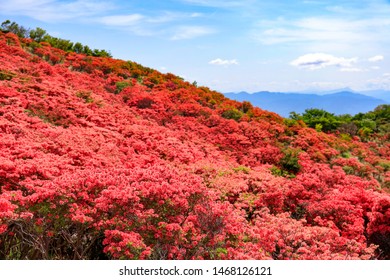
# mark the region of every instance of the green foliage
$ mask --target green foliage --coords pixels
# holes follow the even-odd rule
[[[292,118],[286,118],[283,121],[283,122],[287,127],[291,127],[297,125],[297,120]],[[291,113],[290,116],[291,117]]]
[[[298,162],[298,160],[299,150],[288,148],[283,151],[284,156],[282,158],[279,163],[282,169],[290,173],[295,174],[299,172],[301,168],[301,167]]]
[[[362,127],[358,132],[361,137],[364,138],[364,139],[369,137],[373,132],[373,130],[371,128],[367,127]]]
[[[15,34],[19,37],[21,38],[25,38],[28,37],[29,31],[29,30],[22,26],[21,26],[14,22],[9,21],[11,20],[5,20],[1,25],[0,30],[3,32],[10,32]]]
[[[94,101],[94,100],[91,96],[91,92],[89,91],[78,91],[76,94],[76,96],[84,100],[86,104],[87,103],[93,103]]]
[[[272,175],[277,176],[288,178],[292,179],[296,177],[295,174],[293,174],[285,170],[280,169],[275,166],[274,166],[270,168]]]
[[[380,105],[374,109],[373,113],[375,116],[375,121],[378,129],[385,128],[385,131],[389,131],[388,125],[390,124],[390,105],[388,104],[382,104],[384,105]]]
[[[376,122],[374,120],[365,118],[361,120],[360,125],[363,128],[367,128],[373,131],[376,129]]]
[[[383,168],[384,172],[390,171],[390,160],[381,160],[383,161],[379,161],[378,164],[380,166]]]
[[[350,166],[343,166],[342,168],[347,175],[353,175],[355,172],[354,168]]]
[[[16,75],[16,74],[6,70],[0,70],[0,80],[12,80]]]
[[[308,109],[302,114],[294,112],[290,113],[289,119],[285,119],[284,123],[288,126],[291,126],[299,120],[305,122],[308,126],[317,130],[317,131],[332,132],[338,131],[340,133],[340,137],[345,140],[350,141],[352,136],[358,135],[364,139],[371,137],[375,133],[382,135],[388,134],[390,131],[390,105],[386,104],[377,106],[373,111],[365,113],[359,113],[354,116],[348,114],[340,115],[335,115],[324,110],[320,109]]]
[[[29,47],[32,52],[37,51],[35,50],[42,47],[42,46],[41,44],[35,41],[34,41],[30,43],[29,46]]]
[[[387,123],[379,125],[377,129],[380,134],[386,134],[390,133],[390,123]]]
[[[349,142],[350,141],[352,140],[351,134],[341,133],[340,136],[340,138],[344,140]]]
[[[246,101],[244,101],[243,103],[242,101],[242,106],[241,110],[244,114],[251,113],[249,112],[253,111],[253,106],[250,102]]]
[[[242,172],[246,174],[250,174],[249,173],[251,169],[249,167],[243,166],[239,166],[235,168],[233,168],[233,171],[237,173]]]
[[[38,43],[43,41],[45,37],[46,36],[48,35],[44,29],[38,27],[35,29],[30,31],[29,36],[32,39]]]
[[[211,252],[211,254],[214,258],[218,259],[222,259],[225,258],[225,257],[228,253],[227,249],[222,247],[217,247],[219,248],[216,248],[214,252]]]
[[[43,39],[45,42],[49,43],[52,47],[60,49],[66,51],[72,51],[73,49],[73,43],[68,40],[66,40],[50,36],[51,35],[46,35]]]
[[[88,46],[84,45],[86,46],[83,46],[83,50],[82,53],[87,54],[85,55],[92,56],[93,54],[93,53],[92,49]]]
[[[307,109],[302,115],[302,120],[310,127],[326,132],[331,131],[335,129],[339,126],[339,122],[337,118],[333,114],[321,109]]]
[[[116,83],[116,87],[115,94],[119,94],[121,92],[127,87],[132,86],[132,82],[130,81],[120,81]]]
[[[351,153],[349,152],[351,151],[346,151],[342,153],[341,152],[341,156],[344,158],[348,158],[347,159],[352,157]]]
[[[226,119],[233,119],[237,121],[239,121],[243,115],[243,113],[235,108],[231,109],[229,109],[223,112],[221,116]]]
[[[297,121],[302,119],[302,117],[298,112],[297,114],[294,110],[293,112],[290,112],[289,117],[292,121],[293,120]]]
[[[321,123],[317,123],[315,126],[315,130],[318,132],[321,132],[323,128],[323,125]]]
[[[103,49],[102,50],[96,49],[95,50],[94,48],[93,53],[92,55],[96,57],[112,57],[110,53],[107,51]]]
[[[112,57],[108,51],[96,49],[92,50],[89,46],[84,46],[80,43],[74,43],[69,40],[66,40],[49,35],[44,29],[38,27],[31,30],[17,24],[17,23],[6,20],[1,24],[0,31],[5,32],[11,32],[15,34],[21,38],[30,38],[37,43],[45,42],[49,43],[52,47],[60,49],[67,52],[73,52],[85,54],[89,56],[102,57]]]
[[[84,47],[81,43],[77,42],[78,43],[75,43],[73,47],[73,51],[80,54],[81,53],[83,53],[83,49]]]

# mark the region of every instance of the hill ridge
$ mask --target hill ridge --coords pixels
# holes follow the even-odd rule
[[[384,104],[389,104],[386,101],[373,97],[368,96],[363,94],[344,91],[321,95],[314,93],[292,93],[262,91],[258,92],[252,93],[245,92],[235,93],[229,92],[224,94],[229,98],[240,101],[249,101],[256,106],[259,106],[267,110],[275,112],[285,117],[289,116],[290,112],[303,113],[307,109],[316,108],[325,110],[338,115],[345,114],[349,114],[354,115],[360,113],[365,113],[373,110],[378,106]]]
[[[277,114],[260,109],[247,102],[237,102],[205,87],[197,87],[172,74],[164,74],[133,62],[104,57],[93,57],[57,49],[44,42],[40,43],[8,33],[0,32],[0,259],[374,259],[389,258],[389,150],[388,134],[373,134],[363,140],[363,136],[317,132],[300,120],[284,119]]]

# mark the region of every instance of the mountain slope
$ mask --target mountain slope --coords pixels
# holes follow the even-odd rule
[[[234,93],[226,93],[225,96],[232,99],[240,101],[248,101],[255,105],[267,110],[275,112],[287,118],[291,112],[302,113],[307,109],[316,108],[325,110],[338,115],[343,114],[349,114],[354,115],[361,112],[367,112],[372,110],[379,105],[387,103],[386,101],[360,94],[345,91],[325,95],[309,94],[289,93],[259,92],[251,94],[246,92]]]
[[[384,100],[388,103],[390,103],[390,91],[386,90],[372,90],[368,91],[364,91],[361,93],[367,95],[372,96],[379,99]]]
[[[279,116],[252,106],[227,99],[221,94],[202,87],[198,88],[169,73],[165,75],[134,62],[92,57],[56,49],[47,44],[19,38],[11,33],[0,33],[0,259],[351,259],[389,258],[389,217],[390,197],[388,192],[390,148],[387,138],[378,138],[373,142],[361,142],[358,137],[346,139],[330,134],[318,133],[301,122],[286,122]]]

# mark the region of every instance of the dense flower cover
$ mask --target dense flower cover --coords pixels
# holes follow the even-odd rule
[[[240,103],[226,99],[222,94],[191,84],[172,74],[163,74],[133,62],[85,55],[54,49],[49,44],[18,38],[14,33],[0,33],[0,259],[390,259],[390,145],[387,136],[376,137],[370,142],[363,142],[356,136],[348,140],[335,134],[326,134],[307,127],[302,121],[292,123],[273,113],[256,108],[247,102]]]

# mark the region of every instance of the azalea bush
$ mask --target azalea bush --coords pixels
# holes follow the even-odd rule
[[[57,49],[48,43],[21,38],[10,32],[0,32],[0,259],[386,259],[390,257],[389,174],[390,148],[387,134],[383,133],[362,139],[357,134],[341,138],[339,134],[325,133],[307,126],[302,120],[288,121],[273,113],[254,107],[248,102],[242,103],[226,99],[223,95],[204,87],[197,87],[172,74],[164,74],[136,63]]]

